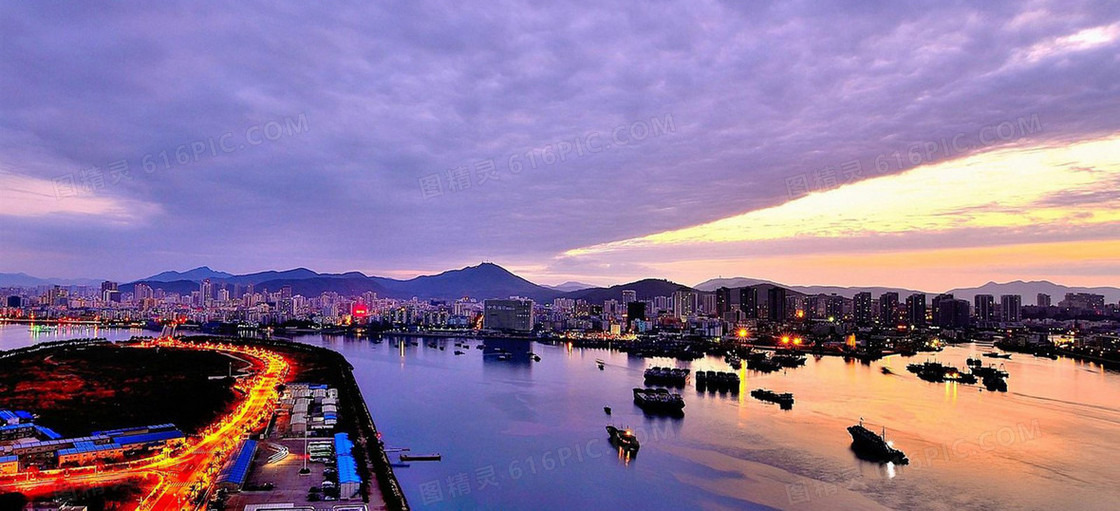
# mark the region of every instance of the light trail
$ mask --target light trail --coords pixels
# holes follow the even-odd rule
[[[97,467],[83,467],[75,469],[60,469],[0,476],[0,489],[32,495],[44,495],[68,488],[111,484],[130,479],[154,479],[158,481],[141,501],[137,510],[174,509],[192,510],[200,507],[214,487],[218,473],[235,451],[243,435],[266,424],[278,403],[277,385],[285,382],[290,369],[288,361],[281,355],[258,347],[216,342],[188,343],[171,338],[160,338],[130,346],[137,348],[164,348],[212,351],[239,355],[252,360],[259,369],[254,375],[242,379],[234,386],[246,395],[234,411],[209,426],[196,437],[189,439],[184,447],[139,460]]]

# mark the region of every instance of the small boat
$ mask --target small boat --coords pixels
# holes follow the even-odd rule
[[[532,357],[534,361],[539,362],[541,361],[541,357],[539,355],[533,354]]]
[[[610,442],[621,450],[628,451],[632,453],[638,451],[640,447],[639,441],[630,429],[620,429],[608,424],[606,429],[610,437]]]
[[[609,406],[604,406],[604,411],[607,415],[611,415],[612,411],[611,407]]]
[[[596,363],[598,367],[600,370],[604,370],[605,361],[604,363],[604,361],[600,359],[596,359]]]
[[[507,360],[511,359],[511,354],[507,353],[500,353],[496,356],[498,360]]]
[[[441,454],[437,453],[432,454],[418,454],[420,455],[402,454],[400,456],[400,462],[417,461],[440,461],[442,458]]]
[[[881,368],[881,373],[887,375],[889,375],[894,374],[892,370],[889,367],[883,366]]]
[[[466,353],[460,350],[455,350],[454,353],[456,355],[463,355]]]
[[[990,358],[994,358],[1011,359],[1011,354],[1009,353],[989,352],[982,355]]]

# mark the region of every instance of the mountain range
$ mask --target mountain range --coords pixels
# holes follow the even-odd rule
[[[334,273],[321,273],[305,268],[276,271],[272,270],[238,275],[215,270],[204,266],[185,271],[167,271],[119,286],[123,292],[132,292],[138,283],[182,294],[198,290],[200,281],[209,278],[216,284],[254,285],[255,289],[277,290],[284,286],[291,286],[294,294],[314,296],[331,291],[346,295],[355,295],[370,291],[385,298],[454,299],[466,296],[479,299],[521,296],[544,302],[563,297],[599,303],[609,299],[621,300],[621,290],[634,290],[640,299],[671,295],[679,289],[711,292],[720,287],[779,286],[804,294],[836,294],[850,298],[858,292],[869,291],[876,298],[884,292],[893,291],[904,297],[914,292],[937,293],[903,288],[883,287],[793,286],[766,280],[743,277],[711,279],[692,287],[662,279],[648,279],[607,287],[598,287],[571,281],[557,286],[538,285],[492,263],[482,264],[404,280],[367,275],[360,272]],[[1069,287],[1046,281],[1014,281],[1005,283],[990,282],[977,287],[948,290],[958,298],[971,300],[977,294],[1012,294],[1022,295],[1024,305],[1034,304],[1037,293],[1049,293],[1055,305],[1069,292],[1101,293],[1110,304],[1120,301],[1120,287]],[[43,279],[20,273],[0,273],[0,287],[32,287],[51,284],[97,286],[101,279]]]

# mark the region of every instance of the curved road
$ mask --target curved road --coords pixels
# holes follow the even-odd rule
[[[219,343],[184,343],[172,338],[162,338],[133,345],[137,349],[158,347],[215,351],[242,356],[254,361],[258,366],[256,374],[239,381],[235,386],[246,395],[234,411],[187,441],[185,446],[153,457],[126,463],[108,465],[100,469],[89,467],[0,476],[0,489],[32,495],[48,494],[68,488],[106,485],[136,478],[160,480],[140,502],[138,509],[197,509],[202,506],[193,503],[212,491],[218,473],[234,452],[244,435],[266,423],[275,409],[278,398],[276,386],[286,381],[290,366],[285,358],[273,352],[256,347]]]

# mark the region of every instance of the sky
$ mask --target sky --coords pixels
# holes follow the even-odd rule
[[[131,279],[204,265],[234,273],[298,267],[406,278],[490,260],[541,284],[573,280],[603,285],[654,276],[694,284],[713,277],[747,276],[792,284],[885,285],[937,290],[996,281],[1045,279],[1069,285],[1120,285],[1120,4],[1113,2],[598,2],[489,2],[467,10],[452,2],[298,3],[117,3],[101,6],[45,2],[8,3],[0,13],[0,270],[47,277]]]

